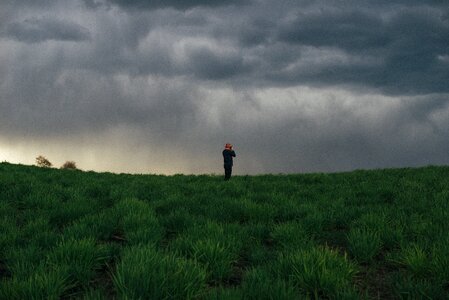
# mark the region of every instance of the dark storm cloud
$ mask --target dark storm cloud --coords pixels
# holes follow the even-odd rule
[[[274,30],[277,26],[276,22],[267,18],[264,16],[253,16],[255,17],[246,19],[240,18],[228,24],[224,25],[213,26],[212,35],[216,37],[224,37],[236,41],[241,47],[248,48],[260,45],[268,44]]]
[[[20,22],[14,22],[8,25],[6,29],[6,36],[24,42],[32,43],[41,42],[49,40],[70,41],[81,41],[88,40],[90,36],[88,29],[76,23],[54,19],[39,19],[33,18],[31,19],[26,19]]]
[[[386,63],[383,73],[386,80],[394,81],[395,79],[399,79],[396,85],[399,91],[408,89],[412,91],[428,93],[435,92],[449,92],[449,86],[443,83],[444,78],[449,78],[449,69],[447,65],[441,63],[438,59],[438,55],[445,55],[449,53],[449,22],[444,22],[439,13],[436,14],[429,11],[411,11],[398,14],[387,26],[388,31],[394,39],[390,47],[387,48]]]
[[[438,60],[438,56],[449,54],[449,23],[445,20],[441,10],[423,9],[407,9],[392,14],[388,17],[377,14],[360,11],[321,11],[317,13],[298,15],[294,20],[290,20],[281,26],[279,32],[279,39],[290,44],[310,46],[319,48],[328,47],[344,50],[349,56],[361,55],[368,59],[376,59],[379,63],[361,67],[351,64],[336,66],[332,64],[320,70],[312,70],[308,73],[291,71],[287,72],[280,72],[280,80],[290,80],[297,83],[314,81],[325,84],[353,83],[382,89],[386,92],[405,94],[437,92],[449,92],[449,85],[444,83],[444,78],[449,78],[449,68]]]
[[[106,0],[102,1],[96,0],[84,0],[87,6],[92,7],[97,7],[101,6],[105,4],[115,4],[123,8],[140,9],[151,9],[166,8],[185,9],[202,6],[207,7],[217,7],[231,5],[241,5],[250,1],[248,0]]]
[[[215,53],[211,50],[206,48],[200,48],[198,49],[192,49],[188,55],[188,70],[190,70],[199,78],[209,80],[217,80],[229,78],[235,75],[244,73],[247,68],[242,58],[236,53],[231,53],[219,55]]]
[[[34,1],[26,0],[2,0],[1,5],[7,6],[24,7],[22,6],[37,7],[50,7],[58,0],[32,0]]]
[[[87,57],[86,65],[95,68],[99,71],[122,72],[138,75],[188,76],[196,80],[234,81],[235,85],[256,86],[283,86],[306,85],[319,86],[336,85],[353,86],[360,88],[376,89],[384,93],[402,95],[449,92],[445,79],[449,76],[448,64],[440,58],[449,55],[449,23],[446,17],[447,13],[438,2],[415,2],[407,4],[403,1],[375,2],[366,1],[361,5],[354,5],[354,0],[325,5],[319,2],[307,1],[284,1],[276,5],[271,2],[259,1],[243,7],[224,6],[217,9],[200,8],[188,12],[176,11],[153,11],[154,6],[161,2],[146,1],[149,10],[128,10],[128,21],[118,26],[111,22],[112,30],[100,38],[101,44],[104,38],[105,47],[98,48],[98,55]],[[176,44],[188,38],[204,40],[215,47],[205,47],[186,44],[182,63],[176,56]],[[145,1],[124,1],[122,5],[132,7]],[[185,1],[183,5],[196,5],[201,3]],[[142,46],[144,38],[151,40]],[[179,2],[164,2],[171,5]],[[227,51],[220,51],[223,46]],[[109,46],[118,42],[117,46]]]
[[[385,47],[391,40],[391,37],[386,34],[383,22],[378,15],[373,14],[360,11],[322,11],[318,13],[300,14],[293,20],[291,20],[280,26],[279,35],[280,40],[292,43],[296,43],[318,47],[336,47],[344,49],[348,51],[359,51],[369,49]]]
[[[22,1],[0,2],[0,149],[11,140],[39,140],[41,144],[82,145],[88,151],[92,141],[101,140],[94,145],[100,160],[108,160],[103,151],[115,158],[133,153],[126,171],[143,170],[142,165],[148,164],[148,170],[167,153],[164,162],[171,165],[170,172],[221,172],[220,149],[225,141],[234,143],[238,152],[236,173],[319,171],[336,171],[365,167],[411,166],[432,163],[448,163],[449,109],[449,13],[442,1],[307,1],[292,0],[276,1],[259,0],[249,1],[171,1],[71,0],[37,1],[28,6]],[[66,146],[52,152],[66,153]]]
[[[112,2],[126,7],[128,6],[142,8],[149,8],[172,7],[176,8],[185,9],[190,7],[203,6],[208,6],[212,7],[229,5],[236,4],[242,4],[248,1],[242,0],[109,0]]]

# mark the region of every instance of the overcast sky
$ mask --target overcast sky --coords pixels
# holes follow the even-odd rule
[[[33,165],[36,155],[43,154],[58,167],[66,160],[73,160],[84,170],[142,173],[223,173],[221,152],[226,142],[233,143],[237,154],[234,171],[238,174],[318,172],[343,171],[362,168],[409,167],[436,164],[449,164],[449,8],[447,1],[383,0],[312,1],[307,0],[15,0],[1,0],[0,5],[0,160]]]

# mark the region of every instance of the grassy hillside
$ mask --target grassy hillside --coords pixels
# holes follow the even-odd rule
[[[226,183],[219,176],[182,176],[124,175],[38,168],[1,163],[0,171],[0,299],[55,299],[59,298],[98,299],[305,299],[397,299],[447,299],[449,287],[449,167],[363,171],[335,174],[236,176]]]

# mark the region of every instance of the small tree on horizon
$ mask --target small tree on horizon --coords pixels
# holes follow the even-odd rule
[[[77,169],[76,164],[74,161],[66,161],[61,167],[61,169]]]
[[[48,159],[41,155],[40,155],[36,157],[36,165],[39,167],[43,167],[47,168],[52,167],[52,164]]]

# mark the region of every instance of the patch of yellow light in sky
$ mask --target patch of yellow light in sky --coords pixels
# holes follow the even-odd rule
[[[21,161],[20,156],[19,156],[10,149],[7,148],[3,146],[0,146],[0,162],[5,162],[16,163],[20,163]]]
[[[83,170],[92,170],[100,172],[106,171],[119,173],[123,172],[130,173],[157,174],[191,173],[196,171],[191,169],[181,160],[172,159],[175,157],[181,157],[179,153],[172,149],[163,149],[163,151],[158,151],[147,146],[143,146],[141,150],[139,146],[134,147],[126,145],[128,141],[121,147],[117,146],[119,142],[124,142],[120,139],[103,140],[104,145],[94,144],[93,142],[85,144],[74,138],[70,140],[58,139],[54,140],[32,141],[31,140],[10,142],[0,140],[0,162],[7,162],[17,164],[35,165],[35,158],[39,155],[43,155],[57,168],[62,165],[65,161],[70,160],[75,161],[78,167]]]
[[[34,155],[34,149],[29,145],[25,143],[16,143],[12,144],[3,142],[5,141],[0,141],[0,162],[7,162],[17,164],[24,164],[31,165],[35,164],[35,159],[39,154]]]

